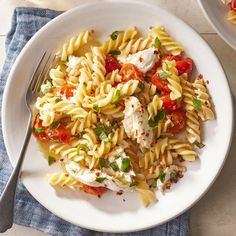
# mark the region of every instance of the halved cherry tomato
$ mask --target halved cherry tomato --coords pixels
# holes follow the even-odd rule
[[[105,60],[105,64],[106,72],[109,73],[117,69],[119,70],[121,69],[121,65],[115,58],[111,56],[107,56]]]
[[[231,9],[235,11],[236,11],[236,0],[232,0],[231,5]]]
[[[49,140],[49,139],[46,133],[46,128],[42,126],[42,121],[40,119],[38,114],[35,118],[33,126],[33,135],[38,139],[42,141],[44,141]]]
[[[178,71],[178,74],[181,75],[184,73],[190,73],[192,71],[193,67],[193,62],[191,58],[185,58],[187,59],[181,60],[176,62],[176,67]]]
[[[71,85],[67,85],[59,89],[59,91],[61,95],[65,95],[67,99],[68,98],[69,98],[73,96],[73,92],[75,88],[75,87]]]
[[[171,113],[176,110],[180,108],[181,107],[181,103],[179,103],[175,100],[171,100],[170,95],[168,94],[166,95],[161,97],[161,98],[163,102],[163,106],[168,113]]]
[[[140,72],[136,66],[132,64],[123,64],[123,65],[120,71],[120,75],[122,76],[122,81],[136,80],[140,80],[141,81],[143,75],[142,72]]]
[[[168,130],[170,131],[170,132],[174,134],[181,132],[185,127],[186,123],[186,114],[184,110],[178,109],[180,110],[177,110],[171,113],[171,121],[172,121],[174,126]]]
[[[59,126],[55,129],[51,129],[53,128],[49,127],[46,129],[46,133],[49,139],[52,140],[53,140],[61,142],[68,143],[70,139],[70,131],[65,127],[61,124],[59,124]]]
[[[157,89],[161,91],[165,94],[166,94],[170,93],[170,89],[168,87],[168,81],[164,79],[162,79],[156,74],[155,73],[152,77],[151,81],[153,85],[154,84],[157,88]]]
[[[107,189],[104,187],[94,187],[87,185],[83,184],[83,191],[90,194],[99,196],[103,194]]]

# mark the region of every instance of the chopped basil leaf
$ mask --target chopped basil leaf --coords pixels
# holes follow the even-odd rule
[[[161,43],[158,37],[156,37],[154,41],[154,46],[159,49],[160,49],[161,45]]]
[[[49,85],[45,87],[44,92],[45,94],[49,92],[54,88],[56,87],[54,86]]]
[[[117,90],[114,97],[112,98],[111,103],[114,104],[118,103],[119,102],[121,97],[120,95],[120,93],[121,95],[120,90]]]
[[[95,105],[94,103],[93,108],[96,112],[100,113],[100,108],[96,103]]]
[[[166,174],[164,172],[160,172],[159,178],[162,184],[163,182],[164,184]]]
[[[61,99],[63,98],[58,97],[57,99],[56,97],[55,103],[57,103],[63,100]]]
[[[112,40],[116,40],[120,32],[121,31],[116,31],[112,32],[112,34],[110,36]]]
[[[130,187],[133,187],[138,185],[138,182],[136,181],[134,181],[130,183]]]
[[[195,141],[194,143],[197,147],[201,149],[205,147],[205,144]]]
[[[168,78],[168,74],[164,71],[160,70],[162,71],[158,71],[158,76],[161,78],[159,79],[166,80]]]
[[[122,54],[121,53],[121,51],[117,50],[111,50],[109,53],[110,55],[115,56]]]
[[[121,169],[123,172],[128,172],[130,169],[130,159],[128,158],[124,158],[123,160],[122,158]]]
[[[141,92],[144,92],[145,90],[145,85],[143,83],[139,83],[138,87],[140,88]]]
[[[33,131],[38,134],[42,134],[45,133],[44,129],[40,128],[33,127]]]
[[[194,97],[192,97],[193,107],[194,105],[195,110],[199,112],[202,108],[202,101]]]
[[[95,179],[97,180],[96,181],[100,183],[101,183],[107,178],[103,177],[99,177]]]
[[[170,173],[170,179],[175,180],[177,180],[177,173],[178,172],[174,171]]]
[[[148,120],[148,124],[150,128],[156,128],[159,124],[159,123],[163,121],[166,115],[166,110],[164,109],[160,110],[159,110],[155,118],[153,119],[155,120],[150,119]]]
[[[103,158],[99,158],[99,164],[101,168],[105,167],[103,168],[108,168],[110,164],[109,161]]]
[[[86,151],[87,150],[87,146],[84,144],[79,144],[77,147],[77,154],[79,155],[80,154],[80,150],[82,150]]]
[[[60,123],[56,121],[51,124],[51,128],[54,130],[58,128],[60,125]]]
[[[154,188],[158,187],[157,186],[157,178],[153,179],[153,180],[151,184],[151,187]]]
[[[53,156],[48,156],[48,165],[50,166],[54,163],[56,162],[56,158],[52,157]]]
[[[110,165],[111,167],[114,171],[118,171],[119,169],[119,168],[116,162],[112,162]]]

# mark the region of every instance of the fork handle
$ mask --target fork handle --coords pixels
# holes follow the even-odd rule
[[[14,211],[15,197],[17,184],[20,172],[24,158],[31,135],[32,131],[31,124],[32,123],[31,118],[31,113],[30,115],[27,127],[25,139],[19,158],[15,167],[12,173],[4,190],[0,199],[0,233],[2,233],[6,231],[12,227],[13,223]]]

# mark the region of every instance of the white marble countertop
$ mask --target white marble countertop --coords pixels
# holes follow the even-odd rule
[[[231,150],[224,167],[216,181],[207,193],[192,209],[191,226],[191,236],[209,236],[236,235],[236,159],[233,154],[236,152],[236,139],[234,137]],[[221,62],[224,68],[228,78],[233,95],[233,98],[235,102],[236,90],[236,81],[233,76],[236,75],[236,68],[235,64],[236,60],[236,51],[234,51],[216,34],[203,15],[197,3],[197,0],[149,0],[167,9],[177,15],[199,32],[213,49]],[[0,0],[0,68],[1,70],[4,59],[4,43],[6,34],[10,28],[10,22],[13,10],[15,7],[20,6],[47,7],[58,10],[65,10],[85,2],[85,0],[14,0]],[[41,236],[46,234],[24,227],[15,225],[12,229],[2,235],[15,236]]]

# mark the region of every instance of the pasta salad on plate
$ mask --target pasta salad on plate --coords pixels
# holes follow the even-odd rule
[[[142,36],[136,27],[131,27],[125,30],[115,30],[102,44],[96,39],[94,30],[84,31],[69,40],[56,55],[57,60],[51,67],[47,80],[41,87],[42,96],[38,97],[35,106],[35,116],[33,128],[33,132],[48,159],[48,165],[59,165],[62,171],[49,175],[49,182],[52,186],[67,187],[75,190],[80,189],[87,193],[101,197],[106,191],[111,190],[121,194],[125,191],[138,191],[145,207],[157,200],[156,191],[164,192],[169,189],[182,178],[187,169],[183,163],[195,161],[198,157],[197,149],[205,147],[201,135],[201,122],[215,119],[214,109],[207,88],[208,81],[201,74],[194,76],[193,70],[194,64],[192,59],[186,56],[183,46],[174,40],[162,26],[150,27],[148,36]]]

